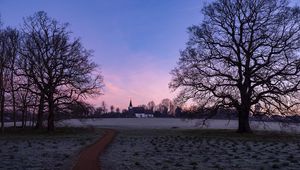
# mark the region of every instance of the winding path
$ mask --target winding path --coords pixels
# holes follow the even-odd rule
[[[86,148],[81,152],[78,160],[76,164],[73,169],[74,170],[100,170],[101,168],[99,157],[103,152],[105,149],[112,141],[116,135],[116,130],[110,129],[108,129],[100,139],[95,143]]]

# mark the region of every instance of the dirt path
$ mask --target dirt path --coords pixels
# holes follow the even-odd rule
[[[101,168],[99,157],[103,152],[107,146],[111,143],[116,134],[116,130],[110,129],[108,129],[102,137],[95,143],[91,145],[85,149],[81,152],[78,160],[76,164],[73,169],[74,170],[100,170]]]

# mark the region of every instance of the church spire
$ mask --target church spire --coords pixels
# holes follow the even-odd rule
[[[130,98],[129,108],[130,108],[134,107],[132,106],[132,102]]]

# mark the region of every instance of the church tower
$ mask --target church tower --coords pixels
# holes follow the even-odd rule
[[[128,111],[131,111],[132,107],[133,108],[131,99],[130,98],[129,108],[128,106]]]

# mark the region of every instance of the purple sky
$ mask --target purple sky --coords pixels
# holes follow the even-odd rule
[[[0,0],[0,11],[1,19],[5,26],[19,27],[22,23],[23,17],[27,17],[40,10],[46,11],[48,15],[62,22],[69,22],[71,29],[76,37],[80,37],[86,48],[94,50],[94,61],[100,65],[105,82],[104,95],[92,100],[93,105],[99,106],[104,99],[108,106],[112,105],[122,108],[127,108],[131,97],[134,105],[146,104],[153,99],[157,105],[164,98],[174,98],[175,94],[170,92],[168,85],[171,77],[169,73],[176,65],[179,55],[179,50],[184,48],[188,38],[187,27],[192,25],[201,23],[202,17],[201,8],[211,0]],[[299,0],[291,0],[293,5],[299,5]]]
[[[176,65],[179,54],[179,50],[184,48],[188,37],[187,31],[187,27],[193,24],[199,24],[202,18],[201,9],[208,0],[203,1],[199,0],[90,0],[0,0],[0,8],[1,20],[5,26],[19,27],[22,23],[23,17],[31,16],[34,12],[42,10],[48,13],[48,15],[62,22],[69,22],[71,29],[76,37],[80,37],[86,48],[94,50],[94,61],[100,65],[105,83],[104,95],[92,101],[96,106],[100,105],[103,100],[109,105],[114,105],[121,108],[127,108],[130,97],[135,105],[146,104],[153,99],[157,104],[164,98],[172,98],[176,95],[171,93],[168,86],[171,77],[169,73]]]

